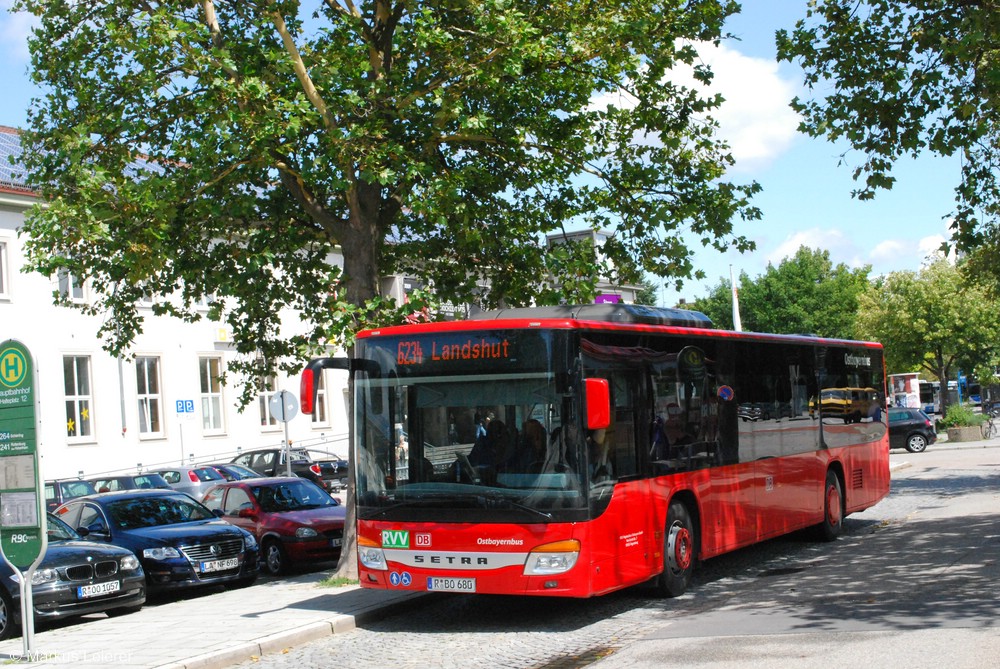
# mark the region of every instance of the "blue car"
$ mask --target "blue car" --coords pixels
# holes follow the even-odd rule
[[[55,514],[89,540],[113,544],[130,549],[141,561],[150,592],[209,585],[228,584],[241,586],[253,583],[258,575],[258,546],[253,534],[221,520],[206,507],[184,493],[160,490],[128,490],[88,496],[72,500],[59,507]]]

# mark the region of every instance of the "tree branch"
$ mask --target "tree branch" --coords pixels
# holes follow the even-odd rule
[[[325,128],[329,131],[335,130],[337,125],[325,102],[320,95],[307,71],[298,49],[280,12],[274,10],[271,14],[273,23],[281,38],[287,52],[292,61],[293,68],[307,97],[321,115]]]

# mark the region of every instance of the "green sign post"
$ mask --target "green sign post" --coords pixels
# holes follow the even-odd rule
[[[47,525],[37,449],[36,389],[35,368],[31,354],[23,344],[14,340],[8,340],[0,344],[0,554],[20,575],[21,612],[25,654],[32,654],[33,612],[31,578],[47,547]]]

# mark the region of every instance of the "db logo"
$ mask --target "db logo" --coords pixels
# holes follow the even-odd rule
[[[414,536],[415,546],[420,547],[426,548],[431,546],[431,533],[415,533]]]
[[[22,534],[15,534],[11,535],[11,542],[15,544],[25,544],[32,540],[30,535],[21,533]]]

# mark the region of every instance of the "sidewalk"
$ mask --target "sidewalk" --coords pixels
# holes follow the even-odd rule
[[[358,586],[334,588],[318,585],[329,574],[318,572],[275,579],[262,579],[255,585],[244,589],[219,591],[146,607],[136,613],[115,618],[98,615],[66,625],[36,627],[32,651],[40,657],[24,665],[32,667],[72,667],[79,669],[118,667],[209,669],[225,667],[354,628],[357,623],[377,617],[385,607],[402,605],[424,594],[362,589]],[[23,662],[24,641],[20,636],[0,643],[0,663]]]

